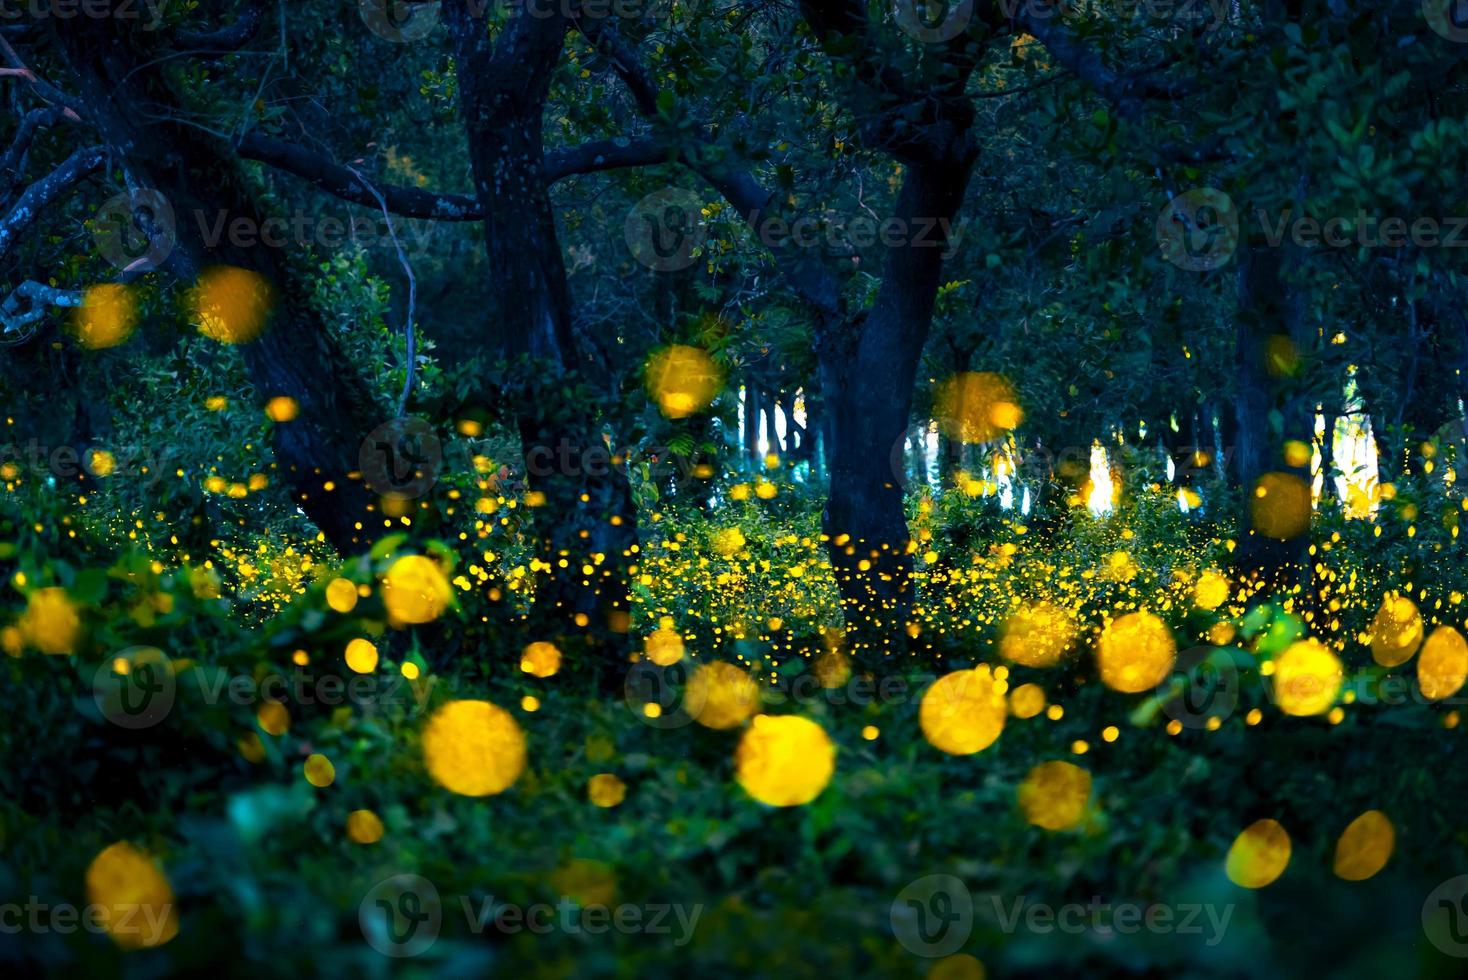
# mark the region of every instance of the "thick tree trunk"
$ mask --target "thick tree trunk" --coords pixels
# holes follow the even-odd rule
[[[187,282],[209,266],[227,265],[259,273],[276,291],[272,323],[259,337],[239,347],[260,403],[281,395],[297,402],[297,418],[274,426],[274,454],[299,506],[341,553],[355,551],[382,531],[381,521],[368,514],[370,495],[357,477],[362,438],[385,419],[372,403],[367,387],[344,356],[283,255],[259,242],[231,241],[229,234],[209,243],[200,232],[199,217],[223,214],[259,229],[264,223],[228,152],[201,129],[175,121],[183,115],[158,66],[157,36],[144,32],[127,19],[80,19],[57,34],[89,116],[134,184],[161,192],[176,214],[177,242],[165,266]]]
[[[872,656],[900,647],[911,606],[912,543],[904,512],[904,473],[891,462],[905,442],[917,369],[930,326],[942,269],[942,243],[895,246],[888,253],[881,286],[871,309],[822,340],[818,351],[822,388],[832,433],[827,452],[830,490],[823,518],[833,568],[855,649]],[[961,205],[973,159],[958,149],[946,165],[914,164],[909,167],[893,213],[912,227],[918,218],[952,219]]]
[[[495,279],[484,321],[489,349],[510,361],[528,356],[535,379],[531,395],[515,407],[517,427],[525,451],[529,487],[543,496],[535,520],[542,577],[536,588],[537,626],[558,636],[580,635],[584,629],[625,633],[628,613],[628,584],[636,539],[636,517],[624,459],[617,444],[608,453],[598,412],[599,398],[576,382],[583,364],[571,328],[570,295],[543,167],[542,118],[551,76],[561,56],[566,19],[518,8],[492,38],[477,3],[454,0],[443,5],[456,59],[460,97],[476,191],[482,209],[489,270]]]
[[[1309,447],[1313,437],[1313,401],[1303,389],[1296,369],[1271,358],[1270,338],[1288,338],[1304,357],[1306,343],[1299,289],[1289,278],[1290,254],[1242,244],[1239,251],[1234,461],[1243,499],[1235,562],[1242,575],[1255,575],[1270,585],[1285,586],[1304,582],[1308,577],[1309,528],[1285,541],[1256,532],[1253,520],[1254,494],[1263,475],[1277,472],[1303,481],[1308,488],[1311,476],[1308,457],[1302,465],[1292,465],[1285,458],[1284,443],[1296,440]]]

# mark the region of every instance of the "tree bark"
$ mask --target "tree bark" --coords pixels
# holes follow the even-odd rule
[[[296,419],[275,425],[273,447],[278,465],[300,507],[339,552],[348,553],[371,541],[383,528],[368,512],[370,496],[356,475],[362,438],[385,418],[372,404],[366,384],[345,358],[284,256],[260,243],[245,245],[224,236],[211,244],[198,231],[198,217],[222,213],[262,228],[263,220],[228,151],[202,130],[179,122],[178,101],[157,66],[157,39],[126,20],[81,18],[55,35],[77,80],[88,119],[96,125],[120,165],[138,186],[153,188],[168,199],[177,218],[177,242],[164,267],[190,282],[207,267],[225,264],[259,273],[276,289],[274,314],[268,330],[239,348],[260,402],[286,395],[298,404]],[[136,110],[149,105],[147,116]]]
[[[452,0],[442,7],[456,59],[460,100],[491,273],[496,278],[484,319],[488,349],[509,361],[522,363],[535,377],[531,395],[515,406],[516,424],[526,454],[528,486],[543,497],[534,522],[542,577],[536,587],[536,627],[560,637],[577,636],[590,627],[600,638],[625,633],[629,611],[628,584],[636,541],[636,515],[622,449],[614,443],[608,455],[597,397],[577,384],[585,364],[572,330],[569,288],[554,220],[544,163],[542,121],[551,77],[562,51],[567,23],[563,15],[543,16],[518,7],[493,38],[481,16],[482,4]]]

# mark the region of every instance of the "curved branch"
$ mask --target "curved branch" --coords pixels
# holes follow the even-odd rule
[[[659,141],[649,139],[633,141],[623,139],[594,140],[578,146],[547,151],[544,160],[545,182],[550,185],[568,176],[629,167],[648,166],[677,161],[679,155],[675,149]]]
[[[15,288],[0,305],[0,336],[5,337],[0,342],[8,344],[20,343],[30,336],[26,328],[44,317],[50,307],[72,308],[79,307],[83,300],[83,292],[79,290],[65,290],[34,281],[25,281]],[[8,336],[17,333],[22,335],[18,337]]]
[[[0,258],[4,257],[22,234],[40,217],[42,211],[83,178],[100,169],[106,158],[106,151],[102,146],[79,149],[51,173],[32,184],[24,191],[10,212],[0,223]]]
[[[39,129],[53,127],[65,117],[65,109],[56,105],[48,108],[32,110],[23,117],[13,140],[3,156],[0,156],[0,186],[6,186],[13,178],[17,182],[21,175],[22,162],[34,139],[36,133]]]
[[[250,133],[241,138],[237,151],[241,157],[261,162],[301,178],[333,196],[370,207],[377,207],[379,202],[372,192],[350,169],[297,145]],[[439,194],[415,188],[381,184],[380,191],[389,211],[401,217],[454,221],[475,221],[483,217],[477,200],[467,195]]]

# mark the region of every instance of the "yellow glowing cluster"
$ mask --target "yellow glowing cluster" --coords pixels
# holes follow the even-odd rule
[[[1010,383],[1000,374],[989,372],[959,372],[939,384],[934,395],[934,414],[945,434],[957,441],[965,443],[981,443],[995,440],[1022,422],[1023,414]]]
[[[439,565],[430,558],[420,555],[408,555],[397,559],[390,567],[384,577],[382,598],[390,619],[394,624],[421,624],[436,620],[452,602],[452,587]]]
[[[1101,680],[1108,687],[1124,693],[1136,693],[1157,687],[1171,674],[1176,656],[1176,643],[1171,631],[1161,619],[1148,611],[1138,611],[1118,617],[1105,627],[1096,645],[1096,657]]]
[[[701,348],[674,344],[654,353],[647,363],[646,380],[649,393],[665,416],[672,418],[684,418],[706,409],[719,392],[723,384],[723,373],[711,356]]]
[[[268,280],[256,272],[231,266],[218,266],[206,270],[199,278],[193,297],[200,332],[217,341],[230,344],[245,344],[257,339],[265,329],[274,303],[274,291]]]
[[[920,727],[926,739],[939,750],[954,755],[970,755],[989,747],[1001,734],[1007,717],[1006,682],[996,679],[989,665],[981,665],[971,670],[956,671],[939,678],[924,693],[919,710]]]
[[[125,841],[115,843],[102,850],[86,869],[85,882],[89,902],[106,910],[104,925],[113,941],[124,949],[150,948],[163,945],[177,936],[179,929],[175,897],[169,881],[152,856]]]
[[[740,785],[755,799],[768,805],[781,807],[804,805],[820,794],[830,781],[835,769],[835,748],[826,732],[816,722],[794,715],[777,716],[761,715],[755,719],[741,739],[735,755],[736,777]]]
[[[521,729],[509,713],[490,702],[479,700],[459,700],[446,703],[436,711],[425,726],[421,740],[425,763],[432,778],[451,792],[474,797],[496,794],[505,790],[518,779],[526,764],[526,743]]]

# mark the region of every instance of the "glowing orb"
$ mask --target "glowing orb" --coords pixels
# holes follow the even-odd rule
[[[1108,687],[1124,693],[1135,693],[1158,687],[1172,671],[1176,656],[1176,644],[1171,631],[1161,619],[1145,610],[1118,617],[1105,627],[1097,643],[1096,657],[1101,680]]]
[[[938,679],[924,692],[919,711],[919,723],[925,738],[940,751],[955,755],[970,755],[985,749],[995,741],[1002,732],[1007,717],[1006,684],[994,678],[992,670],[985,664],[970,670],[955,671]]]
[[[1018,803],[1028,823],[1049,830],[1064,830],[1078,825],[1084,817],[1092,786],[1092,776],[1088,770],[1064,761],[1050,761],[1034,766],[1017,789]]]
[[[446,703],[430,718],[422,733],[421,744],[426,766],[431,777],[449,791],[462,795],[478,797],[500,793],[513,784],[521,774],[526,764],[526,744],[522,731],[509,713],[488,701],[460,700]]]
[[[835,769],[835,748],[825,731],[816,723],[799,716],[762,716],[756,718],[741,739],[735,754],[736,778],[740,785],[755,799],[770,806],[796,806],[808,803],[821,793],[830,781]]]
[[[1242,887],[1252,889],[1262,888],[1274,882],[1286,869],[1291,855],[1291,840],[1282,825],[1275,820],[1266,818],[1253,823],[1238,835],[1229,849],[1225,864],[1225,870],[1229,880]]]

